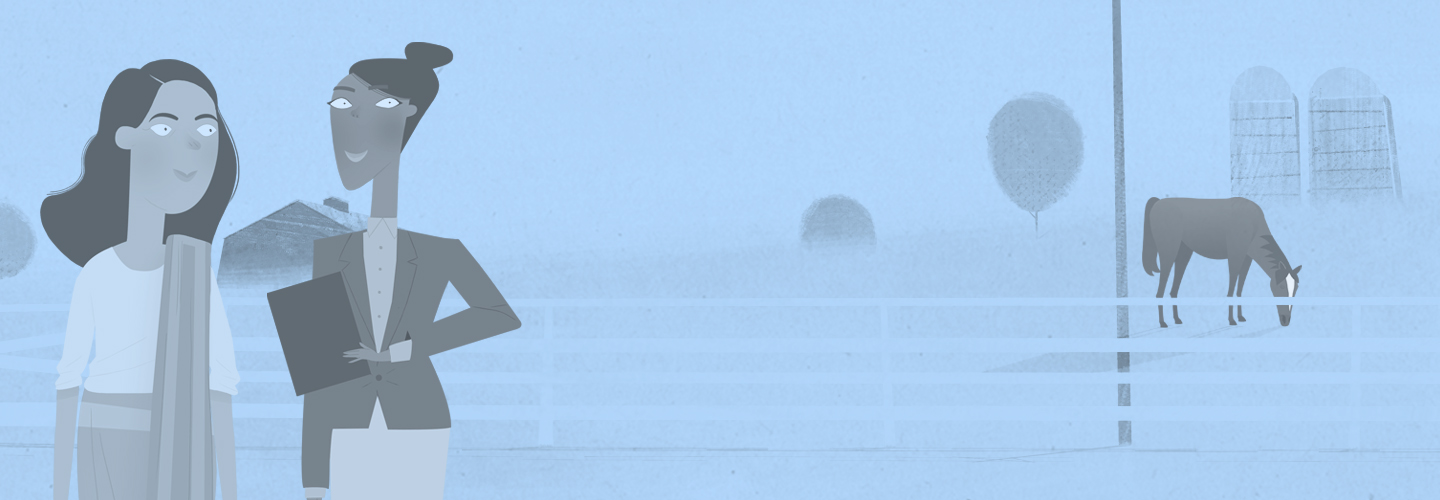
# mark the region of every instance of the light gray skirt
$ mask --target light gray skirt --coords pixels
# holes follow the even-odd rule
[[[83,395],[78,414],[78,497],[82,500],[142,500],[148,497],[151,394],[98,393],[85,391]]]

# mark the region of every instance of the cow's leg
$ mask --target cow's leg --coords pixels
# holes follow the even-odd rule
[[[1236,291],[1236,296],[1237,298],[1242,296],[1244,284],[1250,268],[1251,261],[1248,256],[1244,259],[1244,263],[1240,268],[1238,275],[1238,281]],[[1237,320],[1240,322],[1245,322],[1246,320],[1243,316],[1243,306],[1237,304],[1236,308]]]
[[[1170,293],[1170,298],[1176,298],[1188,263],[1193,255],[1193,251],[1188,248],[1182,248],[1175,262],[1175,273],[1173,282]],[[1172,305],[1172,311],[1174,322],[1176,325],[1184,324],[1178,316],[1178,305]]]

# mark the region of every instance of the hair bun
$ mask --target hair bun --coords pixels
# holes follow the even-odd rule
[[[445,65],[452,61],[453,55],[451,50],[443,46],[422,42],[413,42],[406,45],[405,52],[407,60],[411,61],[431,69],[437,68]]]

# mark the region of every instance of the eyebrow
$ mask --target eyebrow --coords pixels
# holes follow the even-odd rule
[[[199,120],[205,118],[210,118],[210,119],[218,121],[219,120],[215,117],[209,114],[201,114],[197,116],[196,115],[195,120]]]
[[[387,85],[370,85],[362,80],[362,83],[366,84],[369,90],[376,91],[387,97],[394,97],[398,98],[398,96],[394,96],[385,91],[390,87]],[[346,90],[352,92],[356,92],[355,89],[344,86],[337,86],[334,90]]]
[[[169,118],[173,120],[177,120],[178,122],[178,118],[174,115],[167,113],[157,113],[149,119],[154,120],[155,118],[164,117]]]

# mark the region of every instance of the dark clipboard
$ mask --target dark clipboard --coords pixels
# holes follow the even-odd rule
[[[349,289],[341,273],[337,272],[268,293],[267,297],[294,388],[297,396],[370,375],[368,363],[351,361],[343,356],[343,352],[357,348],[361,329]]]

